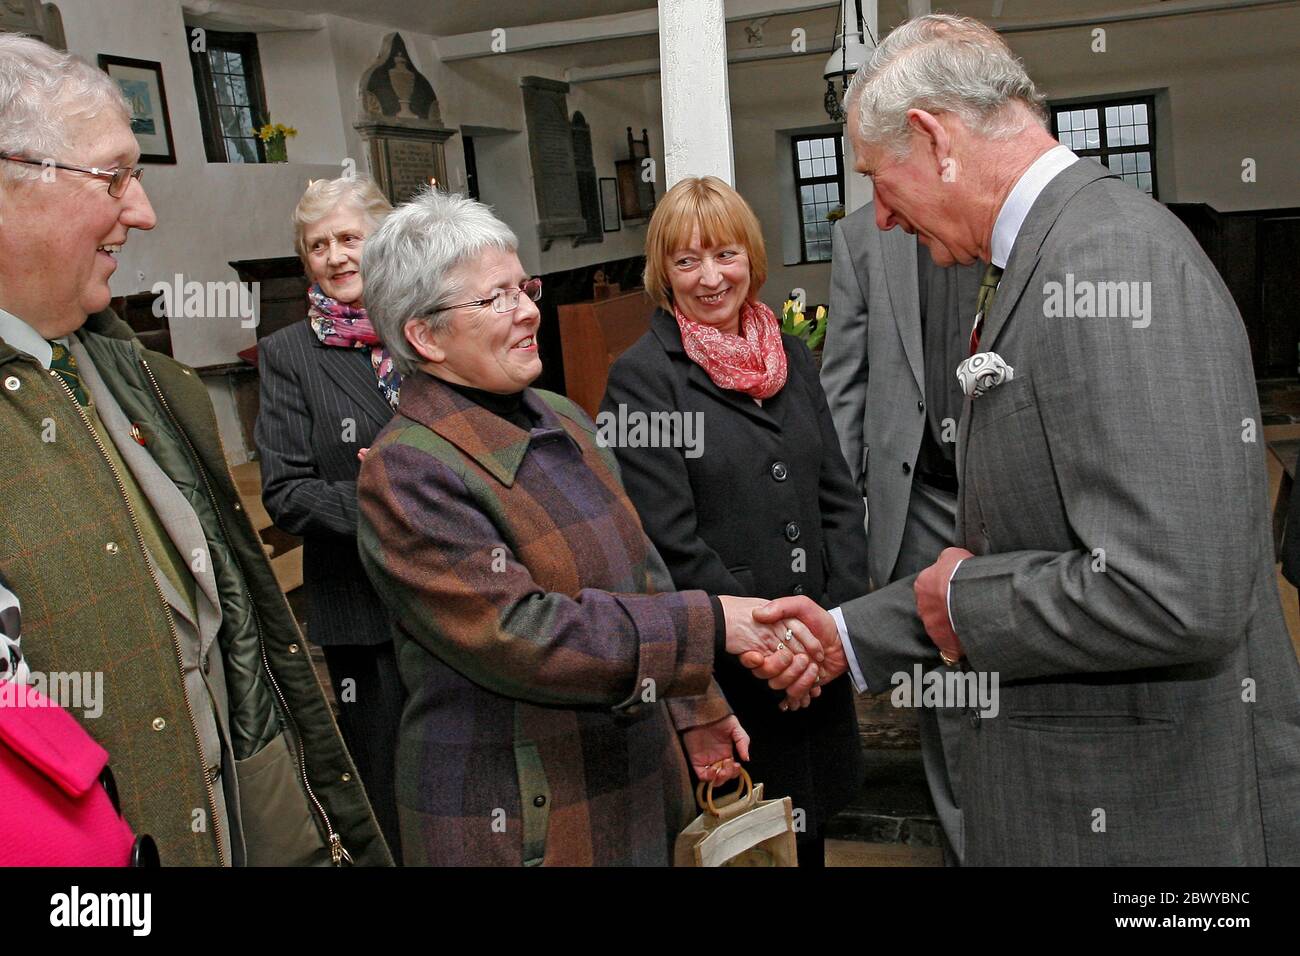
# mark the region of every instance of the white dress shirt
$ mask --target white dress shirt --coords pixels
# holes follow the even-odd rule
[[[50,367],[52,356],[52,347],[35,329],[19,318],[0,308],[0,338],[16,349],[37,359],[47,371]]]
[[[1027,168],[1010,191],[995,221],[990,246],[991,263],[1001,268],[1005,268],[1027,215],[1042,192],[1057,175],[1077,161],[1079,157],[1068,148],[1062,145],[1046,151]],[[841,609],[837,607],[830,611],[845,650],[851,680],[857,693],[880,692],[886,688],[869,688],[864,679],[848,634]],[[947,603],[949,618],[956,629],[951,610],[951,576],[948,583]],[[962,562],[958,562],[953,571],[954,577]]]

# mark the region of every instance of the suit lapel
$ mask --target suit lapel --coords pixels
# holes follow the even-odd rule
[[[918,386],[924,392],[923,350],[918,282],[917,245],[914,237],[899,230],[882,232],[869,223],[867,228],[876,231],[881,245],[884,277],[897,327],[908,362]]]
[[[328,377],[349,394],[362,410],[373,419],[376,425],[381,428],[393,417],[393,410],[380,392],[377,378],[370,363],[368,350],[326,346],[313,336],[312,341],[319,351],[320,365]]]
[[[1045,240],[1070,199],[1080,190],[1092,182],[1112,176],[1111,172],[1090,159],[1081,159],[1059,173],[1038,196],[1025,219],[1013,245],[1007,265],[995,295],[992,308],[985,320],[980,339],[980,351],[994,351],[997,339],[1019,304],[1031,277],[1035,274]],[[958,542],[965,538],[966,464],[973,402],[968,396],[964,402],[959,428],[956,463],[959,477]]]

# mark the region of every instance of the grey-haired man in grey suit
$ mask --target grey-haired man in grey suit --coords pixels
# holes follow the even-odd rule
[[[962,730],[956,797],[963,813],[966,864],[1297,865],[1300,861],[1300,671],[1281,611],[1273,559],[1264,453],[1249,343],[1230,293],[1192,236],[1166,209],[1096,165],[1059,146],[1044,127],[1041,95],[997,34],[973,20],[937,15],[910,20],[887,37],[850,87],[849,129],[859,170],[874,179],[877,225],[915,233],[937,264],[988,262],[962,376],[966,398],[958,433],[958,543],[928,568],[825,613],[804,598],[784,598],[754,612],[759,620],[800,617],[827,646],[822,681],[847,671],[858,689],[887,690],[892,675],[949,660],[996,690],[995,707],[975,710]]]
[[[941,267],[904,231],[877,228],[872,202],[838,222],[834,232],[828,327],[821,377],[843,452],[866,502],[871,589],[919,572],[955,543],[957,496],[955,449],[963,396],[955,371],[968,354],[969,325],[974,315],[982,268],[976,264]],[[962,822],[953,783],[958,771],[956,748],[965,711],[939,707],[917,709],[923,761],[928,785],[945,839],[945,861],[959,865],[962,857]]]

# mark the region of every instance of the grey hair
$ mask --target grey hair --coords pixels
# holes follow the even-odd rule
[[[399,372],[410,375],[422,362],[405,337],[405,326],[410,319],[423,318],[430,329],[439,333],[451,323],[452,313],[438,311],[464,295],[461,283],[451,274],[458,266],[470,262],[489,249],[517,252],[518,240],[514,232],[485,205],[458,194],[446,194],[428,186],[407,203],[394,211],[364,243],[361,268],[367,314]]]
[[[394,209],[373,180],[361,177],[310,181],[292,216],[295,233],[295,248],[305,265],[308,260],[308,251],[305,244],[305,233],[307,228],[323,219],[342,204],[351,204],[366,217],[371,228],[377,227]]]
[[[937,14],[911,19],[893,30],[879,45],[868,62],[855,75],[843,99],[857,121],[857,131],[865,143],[889,149],[898,156],[908,152],[908,109],[922,109],[932,113],[950,112],[960,117],[973,132],[992,139],[1009,137],[1025,128],[1023,122],[1006,108],[1016,100],[1026,105],[1045,128],[1048,122],[1043,96],[1002,39],[989,26],[968,17]]]
[[[77,56],[56,50],[37,40],[13,34],[0,34],[0,152],[37,160],[75,161],[76,157],[67,157],[69,120],[91,119],[106,111],[120,115],[124,122],[130,122],[130,113],[118,86],[108,75]],[[32,180],[41,177],[41,168],[12,162],[0,162],[4,168],[0,178]]]

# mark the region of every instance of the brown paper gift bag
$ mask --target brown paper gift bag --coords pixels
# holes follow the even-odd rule
[[[696,800],[703,812],[677,837],[673,865],[681,867],[795,867],[797,863],[791,799],[762,800],[763,785],[754,783],[742,767],[740,784],[736,792],[714,803],[712,782],[700,781],[696,789]]]

